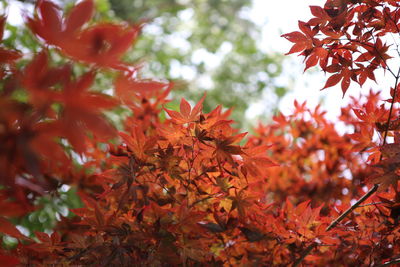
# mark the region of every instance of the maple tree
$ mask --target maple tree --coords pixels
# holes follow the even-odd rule
[[[299,52],[305,59],[306,69],[319,63],[323,71],[332,73],[323,88],[340,84],[344,94],[352,82],[363,85],[367,79],[375,80],[375,71],[382,69],[394,76],[390,99],[382,99],[381,94],[371,91],[364,96],[352,97],[350,103],[342,109],[338,122],[352,129],[343,135],[319,107],[310,110],[305,103],[294,102],[294,114],[274,116],[272,124],[258,126],[252,136],[234,129],[228,111],[219,106],[207,114],[202,110],[205,95],[194,105],[181,98],[179,111],[165,108],[173,84],[138,78],[139,67],[133,66],[121,59],[138,36],[141,25],[90,21],[95,9],[92,0],[82,0],[64,14],[60,8],[49,0],[39,0],[34,14],[27,18],[27,24],[42,44],[42,50],[34,56],[6,46],[0,46],[2,88],[0,94],[0,231],[4,237],[16,238],[15,247],[3,246],[0,252],[2,266],[84,265],[107,266],[298,266],[302,264],[320,266],[386,266],[400,262],[399,228],[400,194],[398,189],[400,153],[398,94],[400,71],[394,71],[391,65],[387,35],[399,34],[400,4],[389,0],[328,0],[324,7],[311,6],[313,18],[306,22],[298,22],[301,30],[283,35],[294,44],[289,53]],[[58,195],[65,184],[74,187],[83,203],[82,207],[72,209],[73,217],[61,217],[50,234],[38,231],[24,235],[20,232],[19,223],[21,218],[39,208],[35,201],[39,196]],[[118,132],[103,112],[120,106],[130,109],[132,113],[124,119],[124,129]],[[97,73],[108,73],[113,83],[113,94],[98,93],[94,90]],[[3,34],[6,17],[0,19],[0,38]],[[61,63],[56,63],[55,56],[65,58]],[[26,65],[19,64],[22,59],[29,61]],[[17,97],[22,91],[27,98]]]

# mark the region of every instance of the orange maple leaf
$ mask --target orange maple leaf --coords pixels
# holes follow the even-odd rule
[[[178,124],[183,124],[198,121],[200,117],[200,114],[202,110],[202,105],[206,95],[205,94],[195,106],[192,110],[191,105],[183,98],[181,99],[180,108],[180,112],[175,111],[164,108],[164,109],[174,122]]]

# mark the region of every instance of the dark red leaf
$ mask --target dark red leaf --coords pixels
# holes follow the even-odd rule
[[[9,255],[3,254],[1,251],[0,253],[0,262],[2,267],[14,267],[20,263],[20,261],[17,257]]]
[[[340,81],[343,77],[341,74],[335,74],[331,76],[330,76],[326,82],[324,87],[320,90],[322,90],[326,88],[331,87],[339,83]]]
[[[13,224],[6,219],[2,217],[0,217],[0,233],[3,233],[13,237],[21,239],[25,239],[26,237],[23,235],[21,233]]]

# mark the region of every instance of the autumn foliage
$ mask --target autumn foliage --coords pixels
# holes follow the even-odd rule
[[[41,51],[35,54],[22,52],[10,47],[0,46],[1,77],[0,104],[0,231],[3,235],[16,238],[18,245],[0,250],[0,266],[300,266],[386,266],[400,261],[399,202],[398,181],[400,177],[400,129],[398,92],[400,72],[392,66],[390,50],[399,51],[396,43],[389,45],[400,33],[400,4],[393,0],[328,0],[324,7],[311,6],[312,18],[307,22],[299,22],[300,31],[282,35],[294,44],[289,53],[301,52],[307,69],[318,64],[323,71],[330,74],[324,88],[339,84],[344,95],[351,84],[363,85],[367,80],[377,81],[375,72],[382,69],[393,78],[393,88],[380,88],[391,92],[391,99],[382,99],[379,92],[370,91],[352,99],[335,122],[329,121],[320,107],[309,109],[305,103],[295,102],[293,114],[277,114],[269,125],[259,124],[253,135],[237,132],[229,118],[230,111],[219,106],[209,113],[203,111],[204,95],[195,105],[182,98],[178,111],[166,108],[173,85],[165,82],[140,78],[138,66],[125,62],[122,57],[131,47],[139,33],[141,25],[93,21],[94,4],[92,0],[81,0],[66,13],[50,0],[39,0],[33,15],[26,18],[27,25],[42,45]],[[84,207],[72,210],[74,218],[61,218],[51,234],[36,232],[26,237],[17,228],[19,219],[38,208],[34,201],[37,197],[49,194],[57,195],[63,184],[76,188]],[[125,118],[120,132],[103,113],[119,107],[130,109],[130,115]],[[96,77],[105,75],[112,80],[112,94],[96,91]],[[1,38],[7,17],[0,18]],[[26,98],[16,97],[22,93]]]

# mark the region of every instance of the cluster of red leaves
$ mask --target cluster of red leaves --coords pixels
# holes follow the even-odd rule
[[[367,79],[375,81],[375,72],[379,67],[392,72],[386,61],[391,58],[388,54],[389,45],[384,42],[386,36],[392,34],[398,34],[400,30],[399,24],[400,8],[398,1],[372,0],[365,1],[361,0],[328,0],[324,7],[316,6],[309,6],[314,17],[307,22],[298,21],[300,30],[302,30],[282,35],[294,44],[289,53],[301,52],[306,64],[306,69],[319,64],[323,71],[332,74],[328,79],[323,89],[333,86],[341,82],[341,87],[344,95],[350,85],[351,81],[363,85]]]
[[[254,136],[247,136],[232,127],[228,112],[219,107],[208,113],[203,113],[202,106],[205,96],[193,106],[186,99],[181,99],[179,112],[165,108],[171,87],[163,82],[136,79],[135,67],[120,61],[121,55],[132,45],[139,27],[122,24],[88,24],[94,9],[92,0],[80,1],[63,17],[59,8],[49,0],[42,0],[37,3],[36,15],[28,20],[28,26],[47,46],[22,69],[17,68],[15,62],[23,54],[0,46],[1,73],[3,88],[0,92],[0,190],[0,233],[18,239],[18,246],[11,250],[0,250],[1,266],[61,265],[66,266],[285,266],[303,261],[318,266],[376,266],[400,255],[399,208],[400,195],[397,191],[400,156],[400,122],[389,118],[397,116],[399,110],[382,105],[378,94],[370,93],[365,100],[353,98],[351,103],[343,109],[339,120],[343,127],[352,127],[353,134],[341,134],[318,107],[312,110],[295,101],[293,115],[275,115],[273,124],[257,126]],[[370,32],[395,32],[395,25],[379,24],[389,10],[396,19],[397,12],[382,6],[396,7],[396,1],[344,1],[328,1],[326,8],[312,7],[314,18],[307,23],[300,23],[301,31],[285,35],[295,44],[291,52],[304,52],[307,68],[319,62],[324,70],[337,70],[328,85],[342,81],[342,90],[346,91],[350,78],[362,84],[364,75],[370,76],[378,65],[386,68],[385,60],[366,54],[367,61],[351,59],[360,47],[384,57],[386,47],[379,41],[371,43],[372,36],[363,37],[363,26],[376,27]],[[51,235],[37,232],[35,238],[23,236],[10,220],[15,220],[36,208],[33,203],[36,196],[54,192],[64,184],[76,186],[85,207],[71,210],[76,216],[59,222]],[[360,206],[333,229],[329,226],[336,217],[364,194],[364,189],[370,182],[382,184],[380,193],[375,196],[371,204]],[[114,97],[89,90],[100,68],[114,73]],[[133,112],[125,119],[123,131],[118,133],[101,113],[122,104]],[[352,45],[333,39],[333,35],[345,34],[348,28],[356,28]],[[52,67],[51,54],[55,53],[73,60],[67,64]],[[86,72],[76,77],[73,71],[74,60],[86,64]],[[378,142],[387,135],[394,136],[394,142],[380,147]],[[23,102],[15,97],[17,91],[24,91],[28,97]],[[99,144],[118,138],[109,144],[107,150]],[[331,37],[317,39],[319,31]],[[356,15],[365,18],[356,23],[352,18]],[[85,158],[81,163],[74,162],[78,156]],[[377,50],[370,49],[360,41],[374,46]],[[398,101],[395,89],[391,94]],[[368,23],[368,12],[373,12]]]

